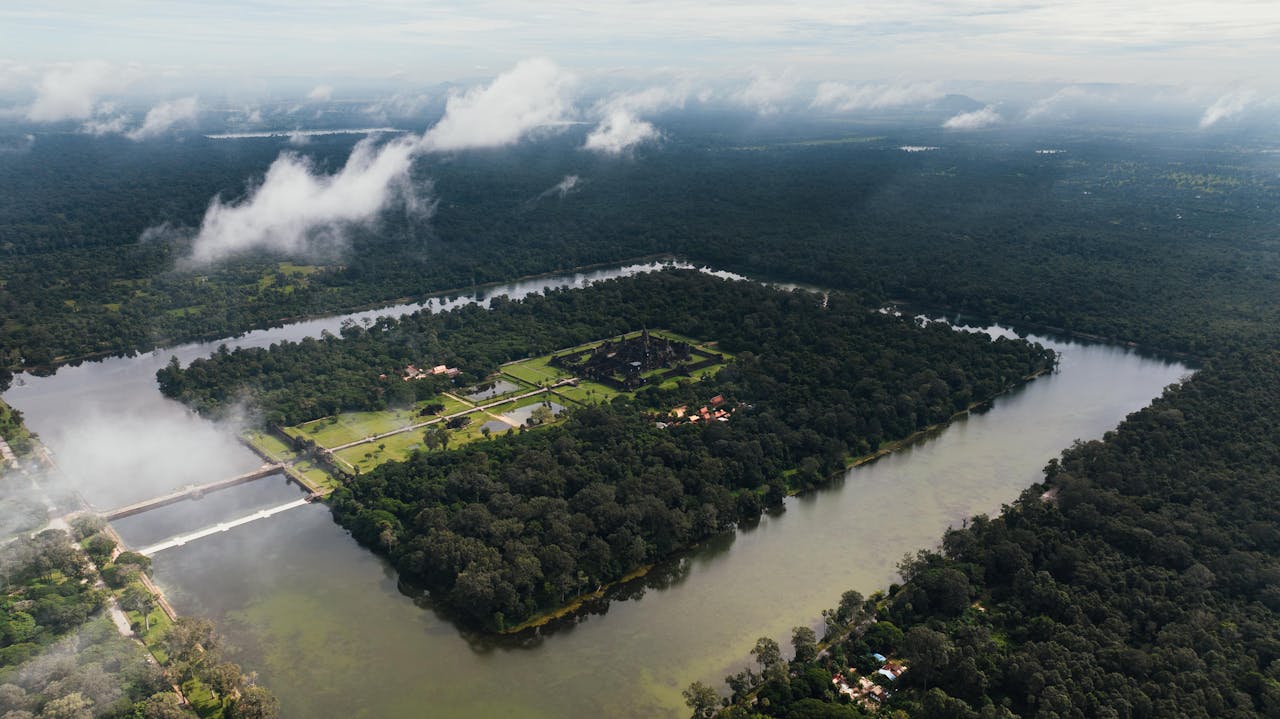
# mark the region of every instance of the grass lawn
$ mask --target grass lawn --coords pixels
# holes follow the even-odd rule
[[[306,479],[312,486],[321,491],[336,489],[341,484],[322,467],[310,460],[305,460],[293,466],[293,471]]]
[[[400,461],[406,459],[414,449],[423,447],[423,430],[414,430],[390,436],[371,443],[360,444],[334,453],[338,457],[354,467],[359,467],[362,473],[369,471],[378,465],[388,461]]]
[[[582,404],[591,404],[610,401],[614,397],[623,393],[604,385],[588,380],[581,380],[577,386],[565,386],[555,389],[554,393],[566,399]]]
[[[222,703],[209,688],[198,680],[193,679],[183,684],[182,689],[190,702],[192,708],[201,719],[220,719],[224,717]]]
[[[501,368],[502,374],[534,386],[544,383],[553,383],[571,375],[549,364],[552,354],[544,356],[525,360],[515,363],[506,365]]]
[[[419,415],[420,409],[431,403],[444,404],[444,409],[441,414],[446,415],[468,409],[471,405],[447,396],[439,396],[418,403],[411,409],[400,409],[366,412],[346,412],[333,417],[323,418],[285,429],[288,435],[309,438],[325,448],[332,448],[369,437],[431,420],[433,415]]]
[[[150,612],[150,631],[146,632],[142,628],[144,624],[141,613],[131,610],[125,612],[131,624],[135,624],[139,627],[138,636],[161,664],[167,663],[168,658],[160,643],[171,623],[167,615],[158,606]]]
[[[309,438],[321,445],[330,448],[414,424],[415,414],[412,410],[403,409],[368,412],[352,412],[342,413],[336,416],[313,421],[286,430],[290,435]]]
[[[244,433],[245,439],[261,452],[275,461],[281,462],[293,460],[298,455],[282,439],[269,432],[257,430],[249,430]]]

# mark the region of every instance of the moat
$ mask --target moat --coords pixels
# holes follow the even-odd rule
[[[894,567],[904,553],[935,544],[945,529],[978,512],[993,513],[1039,477],[1041,467],[1075,439],[1095,439],[1189,371],[1186,367],[1113,346],[1033,336],[1062,354],[1059,371],[996,399],[989,410],[959,420],[943,431],[850,473],[823,490],[786,501],[786,510],[732,535],[723,535],[656,571],[645,583],[624,588],[602,616],[590,614],[547,635],[515,642],[466,636],[423,601],[402,593],[389,566],[354,542],[322,506],[308,506],[157,554],[156,578],[181,612],[213,616],[236,647],[234,656],[278,694],[288,717],[684,716],[680,690],[694,678],[716,684],[743,662],[758,633],[783,638],[795,624],[814,622],[848,588],[870,593],[894,580]],[[217,348],[209,344],[64,368],[51,378],[31,378],[7,393],[90,500],[103,507],[124,504],[184,484],[249,471],[261,461],[236,442],[234,429],[197,419],[156,392],[153,373],[175,352],[185,361]],[[121,521],[118,529],[133,544],[163,539],[198,515],[203,525],[296,498],[298,489],[265,480]],[[249,334],[228,344],[265,344],[339,326],[340,317]],[[626,269],[533,281],[487,292],[512,295],[634,271]]]

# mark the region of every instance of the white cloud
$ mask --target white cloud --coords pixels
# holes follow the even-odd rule
[[[398,93],[390,97],[379,100],[363,108],[362,112],[385,122],[394,117],[400,118],[417,116],[423,113],[430,103],[430,96],[425,94],[406,94]]]
[[[937,82],[921,82],[895,85],[869,84],[853,86],[836,82],[823,82],[819,86],[810,107],[827,108],[842,112],[872,109],[882,109],[923,104],[936,100],[945,96]]]
[[[35,145],[35,136],[32,134],[26,134],[18,138],[0,138],[0,154],[9,153],[21,153],[29,150]]]
[[[128,115],[118,115],[113,117],[104,115],[96,118],[92,118],[83,123],[80,130],[85,133],[97,136],[122,133],[127,125],[129,120]]]
[[[729,96],[731,101],[757,111],[761,114],[772,114],[778,112],[780,104],[792,96],[792,83],[784,76],[776,76],[765,74],[759,74],[745,87]]]
[[[1025,113],[1025,119],[1032,120],[1047,118],[1056,118],[1060,119],[1071,114],[1073,106],[1092,97],[1088,91],[1078,86],[1069,86],[1058,90],[1051,95],[1036,101]]]
[[[150,138],[160,134],[177,124],[195,120],[198,110],[198,102],[195,96],[172,101],[163,102],[151,108],[146,115],[142,125],[126,134],[130,139],[139,140]]]
[[[0,91],[9,91],[28,84],[34,71],[28,65],[5,59],[0,59]]]
[[[1210,127],[1220,121],[1240,114],[1246,107],[1257,99],[1257,93],[1252,90],[1238,90],[1220,97],[1203,112],[1199,125],[1202,129]]]
[[[573,174],[565,176],[560,182],[539,194],[532,202],[552,195],[556,195],[562,199],[575,189],[582,181],[579,175]]]
[[[227,205],[216,197],[206,212],[192,246],[192,260],[198,263],[213,262],[234,254],[255,249],[300,252],[321,245],[338,243],[347,228],[374,221],[380,212],[408,190],[408,173],[416,149],[412,138],[398,137],[380,146],[375,145],[375,138],[368,138],[357,144],[343,167],[333,175],[317,175],[308,159],[289,153],[283,154],[271,165],[262,183],[243,202]]]
[[[584,144],[585,149],[605,154],[618,155],[645,141],[658,138],[660,134],[652,124],[646,121],[640,120],[627,110],[613,110],[588,136]]]
[[[497,147],[512,144],[538,128],[566,124],[571,114],[569,91],[575,79],[548,59],[536,58],[522,61],[511,70],[495,79],[491,84],[451,96],[447,101],[444,117],[422,137],[421,146],[424,151],[446,151],[473,148]]]
[[[213,199],[193,240],[191,262],[207,263],[256,248],[295,253],[340,244],[349,228],[373,223],[386,208],[401,201],[407,211],[419,217],[429,216],[435,204],[415,193],[408,174],[415,156],[424,153],[511,145],[538,128],[565,122],[572,108],[566,94],[573,79],[548,60],[525,60],[487,85],[453,96],[448,101],[444,117],[422,136],[405,134],[378,145],[376,136],[358,142],[342,169],[331,175],[318,174],[308,159],[292,153],[282,153],[270,167],[261,183],[241,202],[225,205],[220,198]]]
[[[603,117],[587,138],[582,148],[605,154],[620,155],[640,143],[660,137],[661,133],[649,122],[638,118],[639,114],[656,112],[685,106],[690,93],[690,86],[686,81],[672,86],[653,86],[639,91],[617,94],[597,103],[593,111]]]
[[[332,96],[333,90],[332,86],[326,85],[318,85],[311,90],[307,96],[307,101],[318,102],[326,102],[330,100]]]
[[[685,106],[691,92],[691,85],[687,81],[668,86],[652,86],[639,91],[617,94],[597,104],[597,109],[608,110],[625,110],[635,114],[651,113]]]
[[[52,122],[70,119],[84,119],[93,116],[98,98],[104,95],[123,91],[138,78],[139,74],[134,68],[119,68],[102,61],[95,60],[59,66],[47,71],[36,86],[37,96],[27,111],[27,119],[38,122]]]
[[[988,105],[983,108],[975,111],[958,114],[950,118],[943,123],[944,129],[963,130],[971,130],[983,128],[1002,122],[1002,118],[992,105]]]

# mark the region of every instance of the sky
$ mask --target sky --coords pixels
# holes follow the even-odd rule
[[[901,78],[923,81],[1110,83],[1269,87],[1279,82],[1270,68],[1280,67],[1280,6],[1271,0],[1168,0],[1158,3],[1127,0],[897,0],[893,1],[807,0],[801,2],[616,0],[512,2],[508,0],[374,0],[356,3],[321,0],[208,1],[98,0],[45,0],[39,3],[5,3],[0,10],[0,85],[52,63],[99,60],[171,79],[245,86],[289,78],[347,89],[374,81],[432,83],[490,77],[526,57],[545,56],[582,74],[642,74],[661,70],[704,77],[744,76],[767,71],[821,80],[866,81]]]

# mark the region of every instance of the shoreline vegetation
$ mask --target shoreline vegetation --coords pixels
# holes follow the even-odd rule
[[[906,556],[898,566],[902,580],[866,602],[866,626],[817,653],[801,652],[778,669],[727,676],[728,697],[697,681],[684,694],[695,716],[747,719],[804,715],[851,719],[876,714],[959,718],[1061,715],[1087,708],[1131,706],[1133,716],[1272,716],[1280,707],[1280,655],[1273,630],[1280,607],[1272,582],[1280,539],[1275,469],[1280,453],[1271,411],[1280,397],[1280,353],[1269,351],[1212,359],[1189,381],[1175,384],[1100,440],[1076,443],[1047,464],[1042,478],[994,517],[979,516],[945,533],[938,548]],[[874,702],[850,701],[832,687],[849,666],[865,671],[872,653],[903,657],[907,672],[879,684],[885,689]],[[1232,442],[1219,441],[1224,429],[1235,434]]]
[[[423,303],[433,299],[459,297],[510,284],[596,270],[619,268],[631,265],[668,262],[681,263],[689,260],[672,253],[656,253],[612,261],[606,261],[522,275],[509,279],[497,280],[464,287],[455,287],[402,296],[296,315],[287,315],[243,326],[230,334],[220,331],[174,338],[159,344],[124,347],[79,355],[55,357],[51,362],[32,365],[12,365],[7,370],[14,372],[29,372],[37,376],[53,374],[60,367],[118,357],[126,357],[148,352],[161,352],[181,345],[207,343],[223,340],[233,340],[251,332],[363,312]]]

